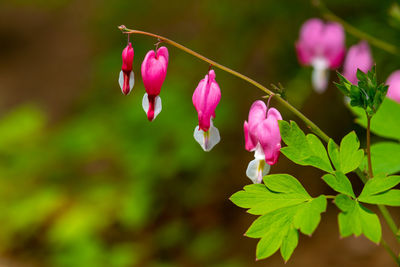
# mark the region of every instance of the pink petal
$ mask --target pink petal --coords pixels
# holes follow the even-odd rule
[[[400,70],[396,70],[398,71],[393,72],[388,78],[386,82],[387,86],[388,84],[389,86],[387,94],[387,97],[399,103],[400,103]]]
[[[199,123],[200,129],[205,130],[203,131],[208,131],[210,124],[210,119],[215,116],[215,110],[220,100],[221,96],[221,92],[218,84],[215,80],[215,72],[211,69],[204,79],[200,81],[193,95],[192,100],[198,114]]]
[[[368,44],[365,40],[359,43],[359,44],[351,46],[348,52],[344,63],[343,74],[352,84],[357,84],[358,80],[356,76],[357,68],[364,72],[366,72],[370,70],[373,64],[373,61],[370,49]]]
[[[157,50],[157,55],[154,50],[150,50],[146,55],[141,67],[142,78],[146,91],[149,95],[155,96],[159,95],[163,83],[166,77],[167,70],[168,64],[168,51],[166,47],[162,47]]]

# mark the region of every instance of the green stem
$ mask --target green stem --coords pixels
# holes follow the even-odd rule
[[[371,147],[370,140],[370,130],[371,116],[370,116],[367,114],[366,113],[367,119],[367,130],[366,135],[367,133],[367,153],[368,165],[368,169],[369,179],[372,179],[373,177],[373,173],[371,157],[370,145]]]
[[[171,45],[208,63],[241,79],[246,81],[268,94],[270,96],[274,95],[275,99],[293,113],[307,125],[310,129],[314,133],[327,143],[331,138],[325,133],[315,124],[297,109],[279,95],[274,93],[266,87],[254,80],[236,71],[231,69],[208,58],[180,44],[165,37],[155,34],[143,31],[129,29],[122,25],[118,27],[123,33],[128,34],[138,34],[150,36],[158,39],[158,40]],[[366,183],[368,179],[367,179],[362,171],[359,168],[355,171],[362,181]],[[393,220],[390,215],[385,206],[381,206],[387,211],[387,216],[384,215],[385,220],[392,219],[387,223],[390,225],[395,225]]]
[[[398,235],[398,227],[395,222],[388,209],[383,205],[377,205],[381,213],[389,227],[395,236],[398,242],[400,243],[400,238]]]
[[[348,33],[360,39],[368,41],[370,44],[387,52],[399,56],[400,54],[400,48],[392,44],[386,42],[370,35],[356,28],[339,17],[329,10],[321,0],[313,0],[312,2],[321,12],[323,17],[327,20],[335,21],[341,24]]]
[[[398,228],[395,222],[387,208],[383,205],[377,205],[381,213],[384,218],[390,229],[396,237],[398,241],[399,242],[400,242],[400,238],[397,236]],[[367,151],[368,167],[369,179],[373,179],[373,173],[371,157],[371,151],[370,146],[371,148],[370,139],[370,130],[371,118],[372,117],[367,114],[366,113],[367,119]]]
[[[382,239],[381,243],[382,245],[389,254],[394,260],[399,267],[400,265],[400,257],[399,259],[396,255],[386,242]]]

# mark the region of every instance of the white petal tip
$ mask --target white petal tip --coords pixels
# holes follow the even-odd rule
[[[162,109],[162,105],[161,98],[158,96],[155,97],[154,109],[154,113],[153,118],[149,121],[153,121],[160,113]],[[149,98],[148,100],[148,95],[149,94],[145,93],[142,100],[142,106],[147,116],[150,107]]]
[[[255,159],[249,162],[246,172],[247,177],[254,183],[261,183],[264,176],[268,174],[270,170],[270,165],[266,164],[265,160]]]
[[[220,142],[220,135],[218,129],[212,125],[211,125],[209,130],[206,132],[202,131],[204,130],[199,129],[199,126],[196,127],[194,132],[194,136],[195,140],[199,143],[203,150],[207,152],[211,150],[214,146]]]
[[[121,69],[119,76],[119,80],[118,80],[121,90],[124,95],[128,95],[132,91],[134,84],[134,72],[132,71],[130,72],[129,83],[129,91],[126,93],[125,94],[123,90],[124,84],[124,75],[122,70]]]

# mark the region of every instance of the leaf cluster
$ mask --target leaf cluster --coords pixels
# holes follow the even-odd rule
[[[382,83],[378,84],[376,76],[376,67],[374,66],[371,70],[366,73],[363,72],[359,69],[357,69],[357,74],[358,84],[354,85],[341,74],[338,71],[339,83],[335,83],[338,89],[342,91],[344,95],[350,97],[350,105],[354,107],[361,107],[367,112],[368,116],[373,116],[377,112],[385,97],[389,87]]]

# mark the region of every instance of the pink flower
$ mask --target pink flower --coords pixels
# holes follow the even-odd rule
[[[119,77],[119,84],[121,88],[123,94],[128,95],[131,91],[134,85],[134,74],[132,70],[133,61],[134,55],[134,51],[131,43],[129,43],[125,48],[122,53],[122,66]]]
[[[324,92],[327,86],[329,76],[328,69],[334,69],[339,67],[343,60],[345,53],[345,36],[343,28],[340,24],[333,22],[324,23],[321,19],[313,18],[305,22],[301,28],[299,39],[295,45],[299,62],[303,65],[309,65],[313,66],[312,82],[315,90],[320,93]]]
[[[246,173],[249,178],[255,183],[259,183],[262,181],[262,177],[269,173],[270,165],[274,165],[278,160],[280,154],[281,144],[281,139],[278,120],[282,120],[281,114],[274,108],[267,109],[267,107],[263,101],[258,100],[253,103],[250,109],[248,121],[244,121],[245,148],[249,151],[255,151],[255,159],[249,163]]]
[[[366,72],[370,70],[373,64],[373,61],[369,45],[366,41],[361,41],[359,44],[351,46],[346,56],[344,64],[343,74],[352,84],[357,84],[358,80],[356,76],[357,68],[364,72]]]
[[[387,94],[387,97],[399,103],[400,103],[400,70],[396,70],[398,71],[393,72],[388,78],[386,82],[387,85],[389,86]]]
[[[198,114],[199,125],[195,128],[194,135],[195,140],[198,142],[205,151],[210,151],[220,140],[219,130],[215,127],[213,125],[212,119],[215,118],[215,110],[220,100],[221,96],[221,92],[218,84],[215,80],[215,74],[214,70],[210,70],[208,74],[199,83],[195,90],[192,98],[193,104]]]
[[[157,51],[151,50],[147,53],[141,67],[142,78],[146,92],[143,98],[142,105],[144,110],[147,114],[148,120],[150,121],[154,120],[157,115],[161,112],[162,107],[161,103],[161,99],[159,96],[161,89],[163,83],[166,77],[167,70],[169,57],[168,50],[166,47],[160,47]]]

